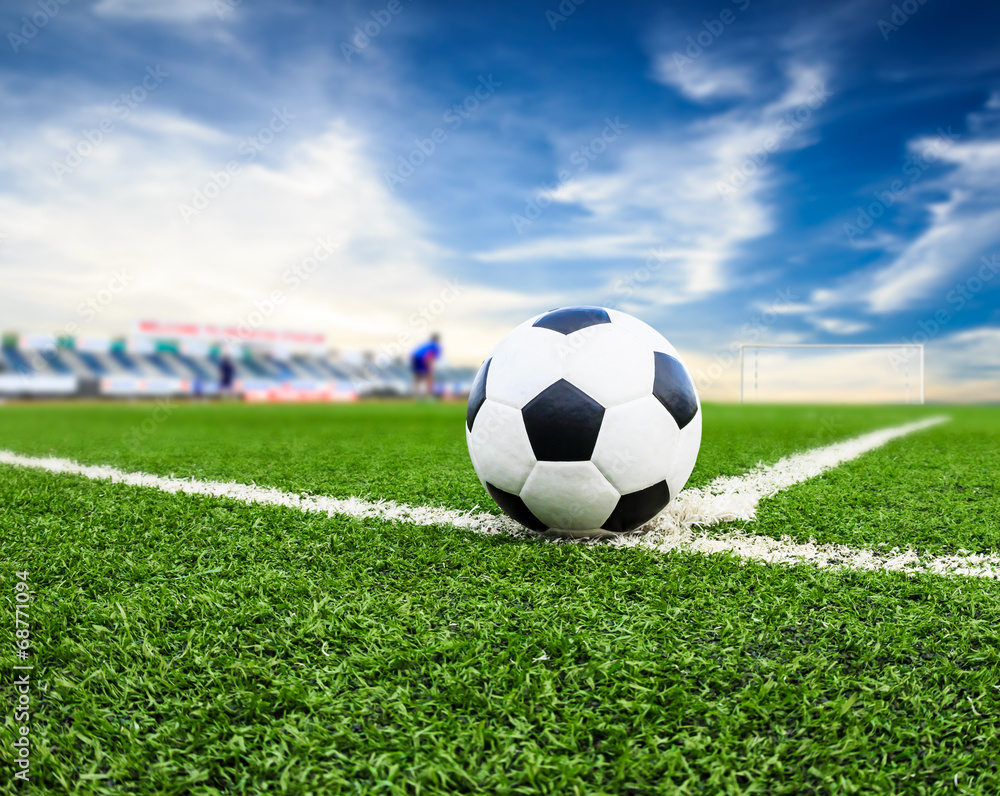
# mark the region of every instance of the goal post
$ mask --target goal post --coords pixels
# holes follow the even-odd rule
[[[828,385],[816,383],[821,380],[839,377],[842,381],[842,390],[850,396],[840,402],[925,403],[925,350],[923,344],[740,344],[740,403],[762,400],[772,402],[827,402],[809,397],[809,389],[823,391],[830,398],[837,392]]]

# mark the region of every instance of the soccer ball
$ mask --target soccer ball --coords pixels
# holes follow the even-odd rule
[[[659,513],[688,481],[700,448],[702,422],[700,402],[688,370],[671,344],[650,326],[621,311],[580,305],[556,310],[534,317],[513,330],[495,347],[478,372],[471,389],[466,418],[467,444],[474,468],[485,489],[508,515],[529,529],[569,536],[586,536],[625,533],[639,528]]]

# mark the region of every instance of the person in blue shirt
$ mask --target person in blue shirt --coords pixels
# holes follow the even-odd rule
[[[411,366],[414,376],[414,395],[419,398],[421,384],[425,384],[425,393],[427,397],[433,397],[434,375],[434,364],[441,356],[441,349],[439,344],[440,336],[436,333],[431,336],[431,339],[414,350],[411,356]]]

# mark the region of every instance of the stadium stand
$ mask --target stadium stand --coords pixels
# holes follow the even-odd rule
[[[7,334],[0,350],[0,397],[89,396],[127,398],[159,396],[182,397],[211,396],[218,392],[220,354],[218,345],[197,353],[182,350],[176,343],[145,340],[146,345],[130,348],[123,342],[105,345],[105,350],[76,349],[72,340],[60,340],[58,345],[23,344],[26,338]],[[236,370],[235,391],[247,401],[340,401],[372,396],[406,396],[412,394],[412,380],[406,363],[401,360],[376,363],[372,358],[352,357],[314,350],[291,352],[259,346],[246,348],[232,358]],[[475,374],[475,368],[440,368],[438,390],[444,396],[467,395]]]
[[[319,368],[318,364],[314,365],[301,355],[293,355],[290,361],[309,377],[317,379],[323,379],[324,375]]]
[[[173,377],[178,375],[176,371],[166,362],[160,353],[148,354],[146,359],[155,367],[159,370],[162,375]]]
[[[41,350],[39,353],[43,360],[48,363],[51,370],[55,373],[63,375],[69,375],[73,373],[72,369],[64,362],[56,351],[52,350]]]
[[[123,351],[119,350],[112,350],[110,355],[112,359],[126,371],[131,373],[140,374],[142,371],[137,363]]]
[[[82,364],[88,373],[87,374],[98,378],[108,373],[108,368],[98,358],[96,354],[89,352],[72,352]]]
[[[4,346],[3,351],[3,356],[6,362],[7,368],[15,374],[29,376],[35,374],[35,370],[28,363],[23,353],[19,350],[12,347]]]
[[[194,377],[205,380],[210,380],[216,378],[216,370],[208,363],[198,361],[191,357],[181,353],[175,353],[174,356]]]

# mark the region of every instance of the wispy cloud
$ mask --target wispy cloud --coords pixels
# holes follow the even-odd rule
[[[461,285],[461,296],[436,318],[454,358],[476,361],[507,328],[540,309],[578,301],[616,300],[683,342],[694,362],[730,347],[781,290],[792,296],[755,335],[770,342],[891,342],[914,334],[914,318],[929,317],[966,270],[1000,249],[1000,104],[994,36],[1000,9],[984,9],[975,27],[930,6],[885,43],[875,25],[886,9],[873,0],[847,0],[825,9],[724,0],[709,9],[683,3],[653,10],[645,3],[591,4],[553,33],[534,4],[517,0],[496,8],[403,0],[404,13],[360,2],[260,4],[236,0],[74,0],[20,50],[0,51],[0,234],[0,273],[13,290],[0,291],[0,310],[10,328],[51,332],[76,317],[76,306],[123,267],[136,276],[96,320],[94,331],[123,332],[139,314],[217,321],[240,316],[324,235],[344,233],[335,255],[268,322],[325,329],[341,345],[370,345],[412,329],[411,318],[453,278]],[[425,144],[447,110],[468,95],[477,75],[494,75],[503,87],[393,194],[384,175]],[[896,178],[937,128],[951,124],[962,135],[851,244],[841,227]],[[297,118],[230,180],[221,175],[239,147],[285,105]],[[997,321],[987,310],[994,282],[947,324],[959,359],[962,330]],[[171,74],[124,118],[113,107],[159,66]],[[0,30],[20,33],[37,0],[19,0],[0,9]],[[228,184],[187,224],[177,211],[199,188]],[[531,203],[548,205],[518,230],[510,219]],[[347,60],[340,44],[366,38],[369,43]],[[58,182],[51,164],[83,160]],[[97,146],[95,130],[107,118],[114,123]],[[639,271],[654,251],[657,269]]]
[[[5,243],[4,280],[19,285],[15,295],[6,291],[0,303],[6,322],[23,329],[34,329],[41,317],[55,329],[78,319],[77,305],[116,269],[126,268],[135,280],[99,318],[100,327],[88,331],[119,332],[129,328],[134,318],[151,316],[209,321],[242,317],[258,298],[280,288],[282,271],[308,253],[318,235],[331,236],[341,242],[336,253],[310,280],[309,289],[290,296],[270,319],[274,324],[325,329],[347,346],[396,336],[419,306],[439,292],[444,279],[436,268],[449,254],[430,241],[418,217],[386,189],[367,151],[366,137],[341,119],[320,134],[288,143],[268,161],[245,164],[230,185],[202,214],[185,223],[177,209],[210,174],[222,170],[217,143],[227,135],[187,118],[160,111],[148,115],[139,112],[93,155],[88,163],[63,182],[41,167],[45,151],[34,132],[16,148],[33,167],[31,196],[0,194],[0,216],[14,232]],[[485,309],[514,303],[514,293],[467,290],[447,322],[457,323]],[[67,131],[43,130],[40,140],[61,140]],[[474,357],[456,337],[453,350]],[[532,300],[522,295],[515,297],[522,305]],[[468,347],[477,352],[474,334]]]
[[[479,252],[477,258],[486,263],[524,263],[548,260],[614,260],[609,277],[619,274],[622,261],[640,259],[648,249],[655,248],[668,264],[655,283],[643,288],[641,302],[663,306],[701,300],[739,286],[741,276],[733,264],[744,244],[770,234],[776,228],[768,194],[781,179],[773,160],[762,159],[751,180],[728,192],[719,189],[738,165],[771,140],[770,152],[805,147],[817,139],[800,124],[801,136],[785,115],[798,108],[805,108],[824,88],[824,69],[789,64],[785,87],[778,96],[751,101],[680,128],[624,135],[606,164],[600,163],[552,193],[551,200],[580,210],[575,219],[544,227],[524,243]],[[563,144],[559,148],[567,152],[574,144]]]
[[[832,287],[816,290],[811,298],[817,308],[855,306],[871,314],[888,315],[935,302],[942,303],[950,283],[979,259],[983,252],[993,250],[1000,242],[1000,137],[993,135],[960,140],[939,152],[939,163],[945,170],[936,177],[926,178],[909,193],[900,195],[899,203],[926,213],[925,227],[912,238],[895,241],[896,251],[888,258],[850,275]],[[909,143],[910,154],[931,151],[933,139],[919,137]],[[985,111],[975,114],[981,121]]]
[[[722,98],[745,97],[753,95],[753,75],[748,67],[724,66],[714,66],[708,58],[678,65],[672,54],[661,54],[656,61],[655,76],[660,82],[673,87],[686,97],[698,101],[703,101]]]
[[[807,319],[817,328],[828,333],[839,335],[852,335],[867,331],[873,327],[870,323],[839,318],[825,317],[817,317],[813,316]]]
[[[100,0],[92,6],[93,13],[103,17],[145,21],[187,23],[212,18],[218,20],[219,16],[214,6],[219,0],[170,0],[170,2],[157,2],[149,0]]]
[[[963,402],[978,401],[1000,402],[1000,391],[996,388],[1000,380],[1000,326],[982,326],[955,333],[941,339],[928,354],[928,396],[930,400]]]

